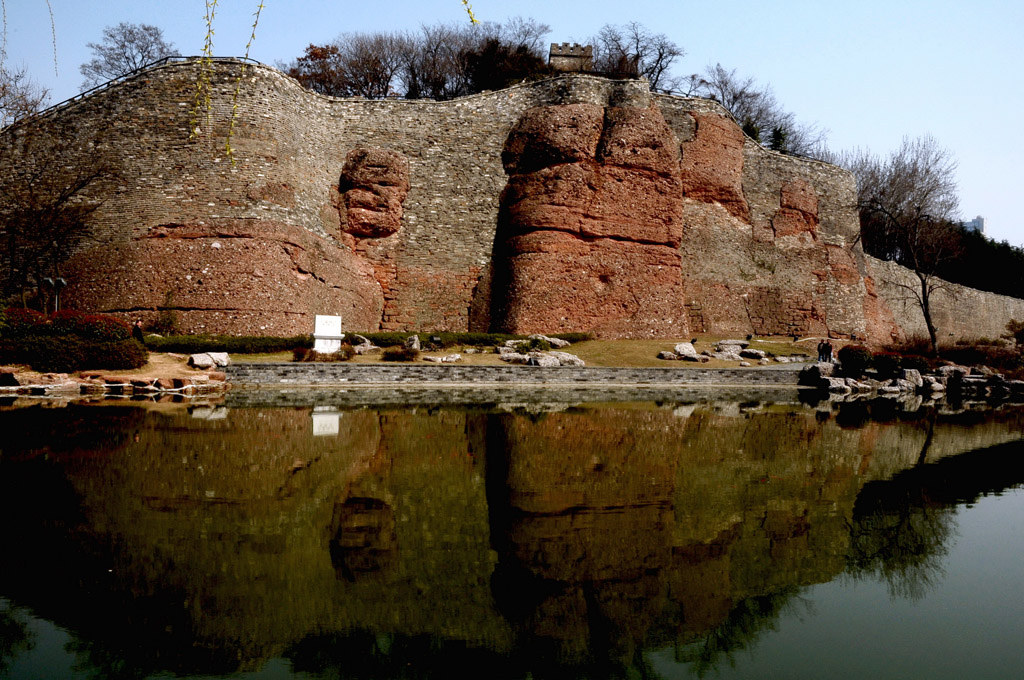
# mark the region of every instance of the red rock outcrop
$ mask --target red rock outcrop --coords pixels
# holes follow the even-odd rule
[[[775,214],[771,221],[774,234],[776,238],[806,232],[816,235],[816,231],[818,223],[818,200],[813,188],[806,180],[797,180],[785,183],[782,187],[780,194],[780,208]]]
[[[732,120],[721,115],[702,113],[692,113],[697,126],[693,140],[682,142],[682,187],[686,197],[706,203],[719,202],[731,215],[745,221],[750,220],[750,210],[742,190],[743,167],[744,133]]]
[[[308,320],[316,313],[341,314],[348,329],[377,329],[384,301],[371,266],[348,250],[307,231],[271,221],[231,220],[212,224],[182,224],[157,226],[134,240],[87,250],[72,258],[65,270],[71,283],[62,296],[67,306],[141,319],[146,323],[155,321],[161,309],[174,311],[181,331],[194,333],[211,332],[260,335],[296,335],[310,332]]]
[[[394,151],[360,148],[350,152],[343,167],[339,189],[342,193],[344,213],[341,220],[342,230],[357,236],[377,238],[393,234],[400,228],[404,201],[409,189],[409,166],[407,158],[402,154]]]
[[[529,109],[510,133],[502,158],[510,179],[502,196],[496,250],[498,254],[493,324],[510,332],[593,331],[605,337],[675,335],[687,332],[686,315],[678,303],[683,292],[678,247],[682,238],[680,175],[678,145],[657,108],[602,107],[578,104]]]

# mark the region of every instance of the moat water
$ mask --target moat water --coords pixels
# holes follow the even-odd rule
[[[771,678],[1009,678],[1024,675],[1024,408],[960,409],[885,401],[814,405],[764,402],[533,404],[528,401],[480,406],[299,406],[276,408],[120,403],[0,406],[0,677],[7,678]]]

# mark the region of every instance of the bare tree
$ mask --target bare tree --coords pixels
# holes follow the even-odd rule
[[[355,34],[340,42],[339,45],[351,95],[374,99],[383,98],[393,93],[393,89],[398,71],[401,67],[403,42],[400,36],[382,33],[373,34]]]
[[[357,96],[372,99],[383,98],[392,94],[398,72],[403,64],[403,56],[407,50],[400,36],[384,33],[357,33],[343,35],[328,45],[308,45],[304,54],[289,65],[284,65],[283,69],[307,88],[328,96],[343,97]]]
[[[464,55],[473,48],[475,41],[475,30],[468,26],[436,24],[432,26],[422,25],[419,34],[408,35],[410,49],[405,58],[401,76],[407,98],[426,98],[445,100],[464,95],[469,93],[467,67]]]
[[[547,24],[539,23],[532,18],[514,17],[509,19],[504,23],[494,24],[486,23],[482,24],[485,33],[491,25],[498,27],[493,34],[487,36],[496,38],[512,47],[513,49],[524,48],[530,53],[541,58],[545,57],[547,46],[544,38],[551,32],[551,28]]]
[[[955,175],[957,164],[950,151],[941,146],[930,134],[912,139],[905,136],[900,147],[884,159],[863,150],[831,155],[829,159],[852,171],[858,182],[858,208],[860,213],[862,241],[866,252],[882,259],[896,261],[913,271],[916,280],[912,283],[893,281],[922,311],[933,352],[937,351],[937,331],[930,311],[933,295],[951,285],[939,278],[939,272],[962,255],[962,230],[957,223],[959,203]]]
[[[668,91],[679,89],[684,82],[683,78],[671,75],[671,69],[676,60],[685,54],[684,50],[664,34],[654,34],[637,21],[621,25],[606,24],[591,41],[594,47],[594,68],[599,71],[632,73],[646,78],[652,89]]]
[[[92,60],[80,66],[80,70],[85,79],[82,88],[89,88],[130,73],[148,64],[168,56],[178,56],[178,52],[173,48],[173,44],[164,41],[161,29],[153,25],[122,22],[116,26],[104,28],[102,43],[87,43],[95,55]]]
[[[326,95],[377,98],[400,94],[408,98],[428,98],[445,100],[485,89],[493,89],[546,71],[542,43],[550,28],[533,20],[516,17],[503,23],[451,24],[422,25],[419,31],[411,33],[363,33],[344,34],[328,45],[309,45],[302,57],[280,67],[307,87]]]
[[[31,80],[24,69],[12,70],[0,65],[0,129],[42,109],[49,97],[48,91]]]
[[[823,152],[826,132],[815,125],[798,123],[795,114],[785,110],[777,100],[770,85],[760,86],[754,78],[738,76],[735,69],[729,70],[718,64],[708,67],[703,75],[692,75],[689,79],[689,92],[716,100],[729,110],[750,137],[772,149],[787,153],[817,157]]]
[[[303,87],[327,96],[343,97],[348,95],[346,79],[339,47],[335,44],[319,45],[310,44],[305,49],[303,54],[290,64],[279,64],[280,68],[299,82]]]

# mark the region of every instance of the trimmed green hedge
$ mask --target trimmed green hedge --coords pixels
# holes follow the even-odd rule
[[[432,332],[380,332],[358,333],[379,347],[402,346],[411,335],[418,335],[422,346],[427,347],[448,348],[454,346],[490,347],[500,345],[509,340],[526,340],[528,336],[515,334],[499,333],[462,332],[434,331]],[[593,335],[589,333],[561,333],[547,336],[574,343],[593,339]],[[352,333],[348,333],[345,341],[353,341]]]
[[[313,338],[310,334],[290,337],[260,336],[199,335],[179,335],[166,337],[150,336],[145,337],[145,344],[151,351],[189,354],[211,352],[225,352],[239,354],[273,353],[293,351],[297,348],[313,348]]]
[[[197,335],[175,335],[166,337],[150,336],[145,337],[145,344],[152,351],[190,354],[213,351],[244,354],[290,352],[300,348],[311,349],[314,343],[312,334],[291,337],[261,336]],[[411,335],[419,335],[422,346],[441,349],[456,346],[490,347],[500,345],[509,340],[525,340],[527,336],[500,333],[438,332],[378,332],[354,333],[348,332],[342,344],[355,344],[354,335],[361,335],[377,346],[382,348],[402,346]],[[592,335],[585,333],[567,333],[549,336],[575,342],[592,339]]]
[[[85,369],[132,369],[144,366],[148,361],[148,354],[144,347],[135,340],[98,341],[85,339],[75,336],[56,337],[48,336],[36,336],[13,340],[0,340],[0,363],[25,364],[40,372],[68,373]]]

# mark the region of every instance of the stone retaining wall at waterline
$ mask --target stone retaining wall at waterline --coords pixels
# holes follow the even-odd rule
[[[485,385],[490,384],[581,385],[704,385],[797,386],[799,366],[783,369],[626,368],[498,366],[377,365],[332,363],[251,363],[231,365],[225,369],[231,386],[344,385],[459,384]]]

